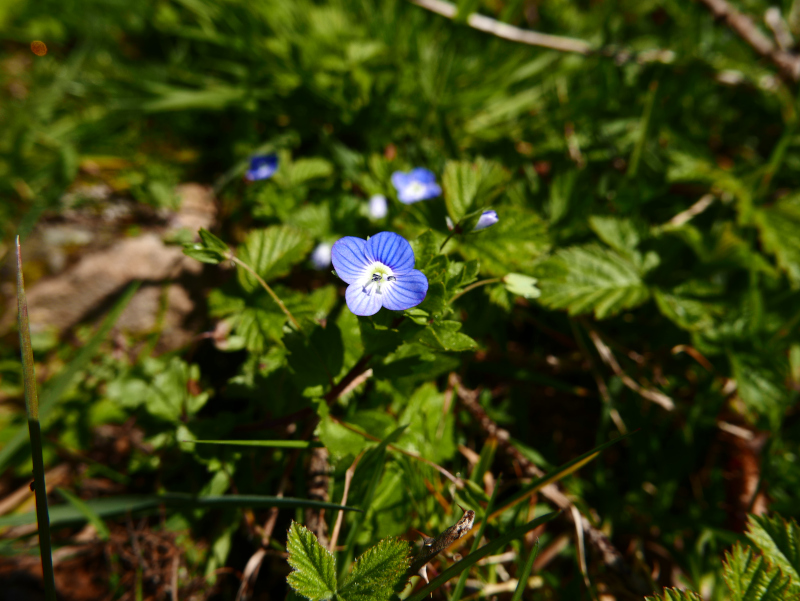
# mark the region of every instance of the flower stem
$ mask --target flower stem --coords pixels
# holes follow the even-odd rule
[[[454,228],[447,237],[441,245],[439,251],[441,253],[447,243],[456,233],[457,231],[455,226]]]
[[[298,331],[302,331],[299,323],[282,301],[267,283],[258,275],[254,269],[247,264],[231,254],[230,259],[236,264],[240,266],[250,273],[260,284],[278,305],[282,311],[295,327]]]
[[[35,500],[39,538],[39,544],[43,575],[44,597],[46,601],[56,601],[56,595],[52,557],[46,487],[43,462],[41,428],[39,418],[39,407],[34,368],[27,304],[23,280],[20,241],[18,235],[16,240],[18,316],[20,345],[26,408],[31,446],[31,454],[33,467]]]
[[[466,293],[478,287],[490,284],[501,282],[504,278],[492,278],[490,279],[482,280],[474,283],[468,286],[461,291],[450,299],[451,304]]]

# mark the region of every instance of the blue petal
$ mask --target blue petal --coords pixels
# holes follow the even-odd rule
[[[392,183],[396,190],[400,193],[412,182],[412,177],[408,173],[397,171],[392,174],[391,179]]]
[[[385,283],[382,288],[383,306],[388,309],[395,310],[404,310],[415,306],[421,303],[425,298],[428,288],[428,281],[425,275],[420,271],[415,269],[408,272],[397,275],[395,281]]]
[[[495,210],[489,210],[483,212],[480,217],[473,229],[473,231],[478,231],[486,228],[495,224],[500,220]]]
[[[440,186],[434,182],[427,185],[426,186],[424,197],[424,200],[430,199],[441,195],[442,191]]]
[[[395,274],[413,269],[415,259],[413,251],[409,243],[401,236],[392,232],[381,232],[372,237],[367,241],[364,253],[367,259],[371,261],[377,261],[389,267]]]
[[[363,283],[356,282],[349,285],[346,291],[346,302],[351,312],[359,316],[369,316],[375,314],[380,310],[384,296],[383,294],[378,294],[374,286],[370,289],[370,293],[365,292]]]
[[[436,182],[435,174],[431,171],[425,168],[420,167],[413,169],[410,173],[411,179],[418,182],[425,184],[435,184]]]
[[[257,156],[251,158],[250,169],[246,172],[245,177],[250,181],[262,180],[270,178],[277,170],[278,166],[278,157],[274,154]]]
[[[366,258],[365,253],[366,241],[362,239],[350,236],[347,236],[337,241],[333,246],[331,252],[331,259],[338,276],[348,284],[352,284],[356,281],[363,278],[367,275],[366,271],[371,262]]]

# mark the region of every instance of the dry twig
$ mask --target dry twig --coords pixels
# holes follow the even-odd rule
[[[761,32],[750,17],[741,13],[733,7],[725,0],[700,0],[713,14],[716,18],[724,22],[757,52],[761,56],[768,59],[778,67],[783,75],[792,81],[800,81],[800,57],[778,47],[765,35]]]

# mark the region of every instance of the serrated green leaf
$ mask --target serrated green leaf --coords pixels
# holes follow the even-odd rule
[[[771,565],[763,556],[737,542],[731,551],[725,553],[724,578],[731,592],[731,600],[736,601],[785,601],[791,580],[776,567]]]
[[[437,236],[432,230],[428,230],[410,242],[415,258],[415,268],[422,270],[426,267],[431,260],[439,254],[439,246],[442,242],[437,242]]]
[[[333,167],[331,163],[321,158],[301,158],[292,162],[288,169],[287,178],[289,185],[296,186],[303,184],[311,180],[330,176],[333,172]]]
[[[480,261],[481,272],[500,277],[510,272],[530,273],[533,262],[550,248],[550,241],[545,221],[535,213],[521,207],[505,207],[498,210],[500,221],[495,225],[474,235],[467,236],[459,245],[459,251],[465,258]]]
[[[293,569],[286,580],[296,592],[314,601],[323,601],[333,598],[337,588],[335,564],[335,557],[320,545],[315,535],[303,526],[293,521],[288,534],[287,548],[288,554],[288,562]]]
[[[526,275],[514,273],[510,273],[503,277],[503,282],[507,290],[513,294],[526,298],[533,299],[537,298],[541,295],[541,291],[537,288],[536,284],[538,280]]]
[[[501,191],[501,187],[506,178],[505,172],[498,164],[479,158],[475,163],[450,161],[446,164],[442,180],[446,207],[449,215],[455,223],[459,223],[473,211],[487,205]]]
[[[456,321],[448,320],[431,323],[418,337],[418,341],[433,348],[449,351],[461,352],[475,349],[478,345],[473,339],[466,335],[457,331],[461,328],[461,323]]]
[[[641,234],[635,226],[632,221],[611,216],[604,216],[594,215],[589,218],[589,224],[591,228],[601,240],[615,250],[624,255],[629,255],[633,253],[641,240]]]
[[[407,542],[389,538],[381,541],[357,558],[351,572],[336,596],[345,601],[385,601],[391,597],[395,588],[400,584],[409,565],[409,555],[410,547]]]
[[[787,521],[776,515],[772,517],[765,515],[759,516],[749,515],[746,535],[759,549],[772,565],[777,566],[783,573],[791,579],[791,589],[794,596],[800,598],[800,528],[794,518]]]
[[[693,591],[689,591],[672,588],[664,588],[661,595],[655,596],[649,596],[645,597],[645,601],[702,601],[702,597],[697,593]]]
[[[800,238],[797,234],[800,229],[800,195],[792,195],[780,200],[771,207],[757,209],[754,213],[754,221],[759,231],[761,240],[765,250],[774,255],[778,265],[787,275],[794,288],[800,287]]]
[[[238,253],[239,259],[250,266],[267,282],[288,273],[292,266],[303,260],[311,248],[312,240],[302,231],[286,226],[276,226],[254,231],[250,233]],[[244,289],[250,292],[259,287],[257,280],[244,269],[238,269],[238,278]]]
[[[733,376],[736,381],[738,395],[751,411],[758,415],[767,415],[774,425],[779,421],[782,414],[791,399],[790,394],[785,385],[785,379],[788,374],[788,364],[786,358],[772,355],[764,356],[754,353],[729,353]]]
[[[650,297],[650,291],[642,280],[639,271],[632,262],[613,251],[591,243],[591,245],[563,249],[539,265],[536,271],[542,293],[540,301],[543,305],[558,309],[566,309],[573,315],[593,312],[599,320],[642,304]]]

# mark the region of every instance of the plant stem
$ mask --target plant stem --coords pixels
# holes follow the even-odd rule
[[[47,497],[42,451],[42,439],[39,418],[39,409],[29,324],[28,310],[23,279],[20,242],[18,235],[16,240],[17,262],[17,282],[18,316],[21,358],[23,374],[25,401],[30,436],[39,542],[45,597],[46,601],[56,601],[56,596],[52,558]]]
[[[240,266],[250,273],[260,284],[278,305],[282,311],[292,323],[298,331],[302,331],[298,322],[282,301],[265,281],[247,264],[231,254],[230,258],[234,263]]]
[[[485,285],[501,282],[504,278],[493,278],[489,279],[483,280],[473,283],[465,288],[460,292],[451,298],[449,302],[451,304],[466,293],[478,287]]]
[[[441,253],[447,243],[456,233],[456,226],[454,226],[454,228],[450,233],[448,236],[441,245],[439,251]]]

